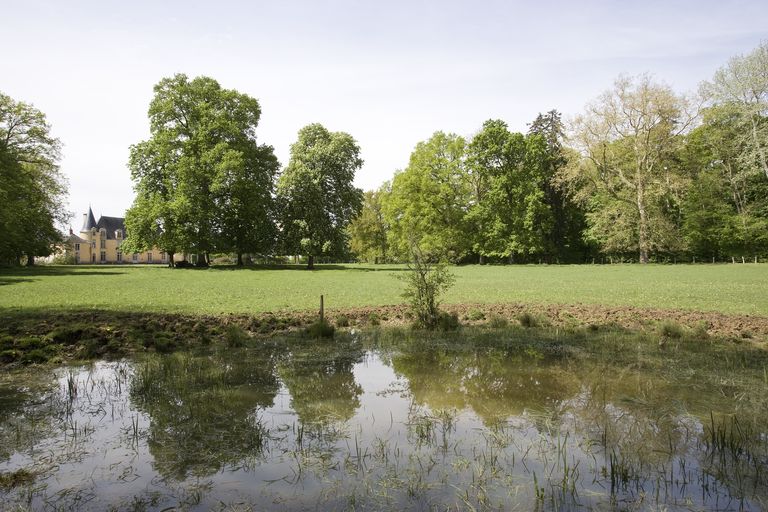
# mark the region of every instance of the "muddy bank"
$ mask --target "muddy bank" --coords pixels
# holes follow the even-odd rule
[[[246,340],[302,331],[318,318],[317,311],[281,312],[266,312],[249,315],[202,316],[181,314],[93,310],[41,311],[7,310],[0,312],[0,364],[11,365],[109,357],[122,357],[131,353],[145,351],[167,352],[215,343],[239,346]],[[635,331],[658,332],[662,322],[678,324],[682,328],[731,342],[748,342],[768,347],[768,318],[748,315],[727,315],[719,313],[586,305],[463,304],[445,305],[444,309],[457,315],[461,324],[498,326],[502,324],[581,329],[617,328]],[[406,305],[326,310],[326,318],[338,328],[365,328],[379,326],[410,326],[412,316]]]

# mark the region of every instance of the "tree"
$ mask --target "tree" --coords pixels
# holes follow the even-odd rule
[[[689,134],[681,159],[691,178],[691,185],[688,190],[683,204],[684,214],[684,235],[691,251],[696,255],[717,258],[728,255],[749,256],[768,251],[768,183],[760,172],[755,172],[754,164],[743,161],[744,146],[750,142],[739,134],[743,125],[739,106],[729,103],[706,108],[703,113],[703,123]]]
[[[473,198],[470,203],[467,219],[472,228],[475,251],[484,256],[493,256],[513,259],[514,255],[530,256],[544,252],[545,234],[551,229],[551,214],[544,200],[546,143],[544,137],[537,135],[525,136],[519,133],[510,133],[505,122],[498,120],[490,120],[485,122],[480,132],[474,136],[468,147],[468,164],[470,180],[473,184]]]
[[[362,191],[353,185],[355,173],[363,164],[359,147],[351,135],[343,132],[331,132],[319,124],[311,124],[299,130],[297,142],[292,145],[289,164],[278,180],[277,195],[280,212],[283,244],[286,251],[309,256],[307,269],[313,269],[315,256],[321,254],[338,254],[343,252],[347,245],[347,226],[359,214],[362,204]]]
[[[418,143],[411,155],[408,168],[395,174],[392,184],[392,190],[384,205],[385,218],[390,227],[389,238],[390,246],[402,260],[410,257],[411,247],[415,245],[421,248],[426,259],[434,261],[442,259],[457,261],[466,255],[471,248],[467,233],[465,220],[469,196],[469,188],[465,166],[465,140],[457,135],[437,132],[427,141]]]
[[[640,263],[648,263],[651,250],[672,249],[678,240],[666,214],[675,198],[684,187],[684,182],[671,164],[671,157],[682,141],[681,135],[690,127],[695,117],[687,100],[677,95],[667,86],[654,83],[647,74],[632,78],[624,76],[617,79],[612,90],[607,91],[587,107],[585,113],[577,117],[571,128],[571,139],[581,156],[561,172],[561,182],[569,186],[575,197],[591,208],[588,217],[590,223],[589,234],[600,243],[604,251],[638,251]]]
[[[582,233],[587,226],[583,210],[571,200],[566,192],[557,182],[557,177],[568,162],[567,152],[564,146],[565,130],[560,113],[556,110],[551,110],[544,114],[540,113],[530,125],[528,135],[537,135],[542,137],[546,145],[546,149],[541,161],[543,176],[544,201],[551,213],[551,229],[544,233],[544,251],[547,261],[582,261],[589,250],[582,239]]]
[[[172,266],[174,251],[198,252],[205,256],[199,260],[207,264],[207,255],[215,249],[236,251],[240,262],[245,251],[270,250],[273,237],[273,185],[278,166],[271,146],[257,144],[256,131],[261,112],[258,100],[234,90],[223,89],[213,78],[200,77],[190,80],[182,73],[158,82],[149,110],[151,138],[131,147],[129,166],[138,196],[126,216],[128,239],[123,243],[130,250],[143,249],[155,245],[168,252]]]
[[[62,238],[55,224],[64,224],[70,217],[64,206],[66,191],[66,182],[60,171],[57,163],[60,157],[60,141],[50,135],[50,127],[43,113],[29,104],[16,101],[0,92],[0,233],[0,261],[6,264],[18,264],[22,257],[26,257],[27,265],[33,265],[35,256],[49,256]]]
[[[237,266],[243,266],[243,253],[268,253],[274,246],[277,232],[274,220],[275,216],[275,207],[273,199],[274,179],[279,169],[279,164],[270,146],[253,146],[240,152],[232,150],[223,158],[212,185],[212,189],[217,215],[216,229],[218,236],[217,249],[226,251],[233,250],[237,256]]]
[[[768,179],[768,42],[764,42],[749,54],[737,56],[731,59],[728,64],[717,71],[712,81],[703,83],[701,89],[703,94],[711,103],[731,105],[738,114],[739,127],[738,136],[742,143],[740,158],[744,167],[764,174]]]
[[[349,224],[350,248],[360,259],[377,263],[385,263],[387,259],[388,245],[387,239],[388,225],[384,217],[383,206],[384,198],[389,192],[390,184],[386,183],[377,190],[364,192],[362,208],[359,215]]]

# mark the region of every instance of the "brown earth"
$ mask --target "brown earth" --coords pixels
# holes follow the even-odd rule
[[[0,311],[0,364],[21,364],[82,358],[89,359],[107,356],[119,357],[138,350],[170,351],[214,342],[237,343],[237,333],[233,333],[230,326],[235,325],[245,330],[251,337],[267,338],[276,334],[302,330],[318,319],[318,312],[267,312],[250,315],[202,316],[162,313],[119,312],[99,310],[61,311],[6,311]],[[458,316],[463,325],[481,325],[500,317],[515,325],[522,314],[528,314],[539,325],[567,328],[592,328],[607,327],[658,333],[661,322],[667,321],[715,337],[736,342],[749,342],[768,349],[768,317],[674,310],[586,305],[538,305],[509,303],[446,305],[445,310]],[[351,308],[326,310],[326,318],[338,327],[403,326],[412,323],[412,315],[406,305]]]

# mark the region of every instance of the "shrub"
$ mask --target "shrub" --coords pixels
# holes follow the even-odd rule
[[[660,324],[659,329],[660,333],[663,337],[670,338],[678,339],[683,337],[684,333],[683,327],[679,324],[675,322],[669,320],[665,320]]]
[[[507,319],[497,314],[491,314],[489,318],[488,323],[489,327],[494,328],[502,328],[507,327],[508,323]]]
[[[528,328],[535,327],[539,325],[538,319],[532,314],[528,312],[522,312],[517,318],[521,326]]]
[[[408,265],[408,270],[400,277],[406,284],[403,295],[409,302],[410,307],[415,317],[415,325],[420,328],[433,329],[439,327],[440,320],[439,299],[440,295],[452,286],[455,280],[454,276],[444,264],[430,264],[418,248],[414,248],[412,252],[413,262]]]
[[[350,324],[348,317],[344,315],[339,315],[336,319],[336,326],[341,327],[348,327]]]
[[[325,320],[322,321],[318,320],[310,325],[306,330],[306,334],[311,337],[316,338],[333,338],[335,331],[335,327]]]
[[[484,313],[478,309],[474,309],[469,311],[467,315],[467,319],[473,321],[478,321],[483,320],[486,318]]]
[[[437,326],[440,330],[445,331],[453,331],[457,330],[460,326],[458,315],[454,313],[449,313],[440,311],[438,315]]]
[[[243,328],[235,324],[231,324],[226,326],[224,334],[224,338],[227,345],[232,348],[239,348],[244,346],[248,340],[250,338]]]
[[[369,325],[373,326],[377,326],[380,325],[381,321],[379,315],[376,313],[370,313],[368,316],[368,321]]]

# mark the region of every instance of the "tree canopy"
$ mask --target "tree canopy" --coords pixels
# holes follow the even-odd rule
[[[339,255],[346,251],[348,240],[347,226],[360,212],[363,196],[362,191],[353,185],[355,173],[363,165],[358,144],[349,134],[342,132],[331,132],[318,123],[308,125],[299,131],[297,141],[291,147],[289,164],[279,178],[277,186],[277,198],[279,206],[284,251],[289,254],[305,254],[308,258],[308,268],[313,269],[315,255]]]
[[[207,261],[208,254],[215,250],[236,252],[242,265],[242,254],[248,252],[268,252],[273,249],[275,236],[273,190],[275,176],[279,167],[271,146],[257,143],[256,130],[261,112],[257,99],[233,90],[224,89],[213,78],[199,77],[190,80],[186,75],[178,74],[158,82],[149,110],[151,138],[131,147],[129,165],[137,196],[126,216],[128,237],[124,243],[126,250],[136,251],[156,246],[169,253],[172,266],[174,252],[190,252],[205,255],[198,261]]]
[[[63,240],[57,225],[64,225],[69,217],[64,204],[67,192],[65,180],[59,169],[61,142],[52,136],[45,115],[32,105],[15,100],[0,92],[0,234],[0,264],[15,265],[24,257],[28,265],[33,265],[35,256],[47,256],[53,253],[56,245]]]

